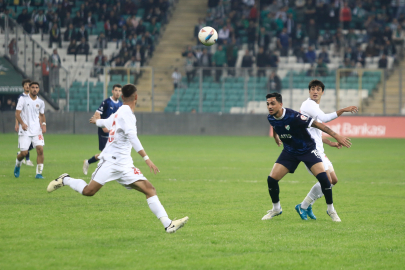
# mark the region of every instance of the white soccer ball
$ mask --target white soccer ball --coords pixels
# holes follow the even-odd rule
[[[205,27],[203,27],[199,32],[198,37],[201,43],[206,46],[210,46],[216,43],[218,39],[218,35],[216,30],[214,28],[207,26]]]

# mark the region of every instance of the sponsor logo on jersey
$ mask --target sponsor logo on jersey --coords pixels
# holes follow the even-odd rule
[[[290,130],[290,126],[288,125],[286,125],[285,128],[286,130]]]
[[[313,153],[316,157],[321,158],[321,157],[318,151],[317,150],[314,150],[310,152]]]
[[[309,118],[307,116],[303,115],[300,116],[303,121],[305,121]]]
[[[293,138],[292,137],[292,135],[288,134],[282,134],[281,133],[280,138],[289,139]]]

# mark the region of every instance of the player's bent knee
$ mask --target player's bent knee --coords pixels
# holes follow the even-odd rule
[[[25,157],[28,153],[28,150],[24,150],[26,151],[22,151],[19,153]]]

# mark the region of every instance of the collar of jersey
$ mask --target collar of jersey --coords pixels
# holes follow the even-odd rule
[[[279,120],[283,119],[285,115],[286,111],[287,110],[283,107],[282,106],[283,112],[283,113],[281,117],[279,118],[278,118],[274,116],[273,115],[274,119]]]
[[[119,101],[119,99],[116,101],[113,100],[111,95],[110,98],[113,102],[117,104]]]

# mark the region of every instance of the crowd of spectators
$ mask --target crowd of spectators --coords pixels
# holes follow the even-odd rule
[[[298,63],[309,63],[311,67],[307,73],[322,76],[328,75],[328,65],[333,57],[341,57],[340,67],[360,68],[366,66],[366,57],[378,58],[378,68],[387,68],[387,57],[397,58],[397,52],[399,47],[403,46],[405,34],[405,1],[359,0],[287,0],[208,0],[207,17],[199,19],[194,29],[194,37],[198,45],[198,33],[201,28],[208,25],[218,30],[218,47],[210,62],[206,61],[202,64],[199,60],[201,53],[199,49],[193,51],[191,47],[182,54],[187,58],[187,77],[192,79],[196,66],[207,66],[218,67],[225,66],[234,67],[236,54],[230,52],[237,48],[242,48],[242,44],[247,44],[248,51],[243,56],[242,67],[250,67],[254,64],[261,68],[267,67],[278,68],[279,57],[296,56]],[[217,70],[215,78],[217,82],[222,72]],[[257,76],[262,76],[266,73],[260,70]]]
[[[130,66],[135,64],[142,66],[147,58],[152,56],[156,40],[159,34],[161,26],[167,22],[168,14],[171,4],[171,0],[133,0],[103,1],[87,0],[82,2],[65,0],[59,1],[20,1],[23,8],[21,13],[16,16],[13,11],[18,7],[8,5],[5,0],[0,0],[0,12],[13,13],[12,16],[16,17],[17,23],[23,26],[28,34],[41,33],[49,36],[49,49],[55,44],[62,49],[62,41],[69,42],[67,49],[69,55],[90,55],[93,47],[98,53],[94,61],[95,65],[112,66]],[[110,58],[104,57],[100,58],[100,51],[108,47],[108,42],[115,42],[117,49],[121,46],[119,53]],[[93,34],[97,34],[97,42],[89,45],[89,36]]]

